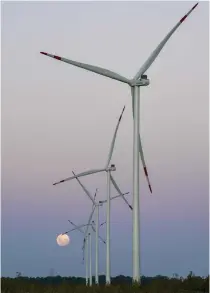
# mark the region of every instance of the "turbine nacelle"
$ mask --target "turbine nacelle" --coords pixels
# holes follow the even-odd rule
[[[109,170],[110,172],[115,171],[116,171],[116,168],[114,164],[110,164],[112,165],[106,169],[107,173]]]
[[[141,78],[136,80],[136,79],[131,80],[131,81],[130,85],[133,86],[148,86],[150,83],[150,81],[147,77],[147,75],[142,75]]]

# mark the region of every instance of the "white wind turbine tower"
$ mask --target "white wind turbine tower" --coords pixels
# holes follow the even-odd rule
[[[98,270],[98,257],[99,253],[98,240],[100,238],[99,233],[99,207],[103,205],[103,204],[107,202],[107,200],[100,201],[96,201],[97,190],[97,188],[93,199],[91,194],[87,189],[76,176],[77,176],[72,170],[72,172],[74,176],[75,177],[85,193],[92,202],[92,211],[88,221],[88,225],[86,229],[84,240],[85,241],[87,233],[88,233],[88,228],[91,222],[93,215],[95,210],[96,223],[95,221],[92,221],[93,222],[95,223],[96,229],[92,226],[92,228],[96,234],[95,243],[95,254],[96,252],[95,259],[95,283],[97,284],[99,283]],[[120,190],[119,192],[120,194],[109,199],[112,200],[122,196]],[[129,192],[125,193],[124,192],[123,196],[129,194]],[[130,206],[128,202],[126,200],[126,203]],[[107,222],[105,222],[100,225],[101,226]],[[84,250],[84,246],[83,244],[83,248]]]
[[[122,116],[125,109],[125,106],[124,106],[115,129],[114,135],[111,144],[108,156],[107,162],[104,168],[100,169],[89,170],[67,178],[53,184],[54,185],[56,185],[76,178],[101,172],[106,172],[107,174],[107,214],[106,223],[107,221],[106,228],[106,284],[110,284],[111,279],[110,272],[110,266],[111,268],[110,261],[110,186],[110,180],[118,193],[122,196],[123,199],[128,205],[131,210],[133,209],[132,207],[125,198],[124,195],[119,188],[119,187],[111,174],[111,172],[116,170],[116,169],[115,165],[111,164],[110,168],[109,166],[114,148],[115,141],[116,139],[117,133]]]
[[[138,154],[139,152],[143,165],[145,174],[147,178],[150,190],[152,192],[145,163],[141,142],[139,134],[140,94],[140,86],[148,86],[150,82],[145,73],[149,68],[155,60],[167,42],[173,34],[184,21],[196,7],[198,4],[197,2],[179,21],[169,32],[154,50],[148,58],[143,64],[140,69],[132,79],[129,79],[119,74],[104,68],[83,63],[75,61],[55,55],[50,54],[45,52],[40,52],[40,53],[58,60],[87,70],[127,84],[130,86],[131,90],[134,122],[133,127],[133,245],[132,249],[133,253],[133,282],[137,282],[140,283],[140,266],[139,227],[139,158]]]

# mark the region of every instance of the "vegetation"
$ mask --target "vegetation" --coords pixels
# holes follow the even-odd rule
[[[132,281],[131,277],[119,276],[112,278],[112,285],[107,287],[105,284],[105,276],[100,276],[99,280],[100,282],[100,286],[93,285],[92,287],[85,286],[85,278],[67,277],[58,276],[41,278],[41,277],[34,278],[24,277],[18,272],[16,278],[9,278],[1,277],[1,292],[4,293],[84,293],[122,293],[127,293],[131,292],[136,293],[140,292],[143,293],[186,293],[209,292],[209,276],[204,278],[197,276],[195,276],[191,271],[188,276],[185,278],[180,277],[176,274],[171,278],[159,275],[154,277],[142,277],[142,283],[140,287],[132,285]],[[94,284],[94,277],[93,282]]]

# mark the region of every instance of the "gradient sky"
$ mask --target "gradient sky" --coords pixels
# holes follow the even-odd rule
[[[25,2],[3,3],[2,8],[2,233],[2,276],[15,276],[16,270],[27,276],[48,276],[51,268],[60,275],[84,276],[85,267],[81,263],[82,236],[76,232],[71,233],[71,246],[57,247],[56,235],[69,229],[68,218],[78,224],[86,223],[91,209],[91,204],[76,181],[53,187],[53,182],[71,175],[71,171],[81,172],[90,168],[99,168],[104,166],[117,120],[124,105],[126,109],[119,130],[112,161],[118,167],[114,175],[123,192],[132,191],[132,143],[133,131],[130,90],[128,86],[41,55],[39,51],[45,51],[83,62],[105,67],[132,78],[153,49],[195,2],[163,2]],[[187,275],[190,270],[199,275],[208,275],[208,179],[208,83],[209,79],[208,64],[208,2],[201,2],[197,8],[177,31],[147,73],[151,81],[150,86],[141,90],[141,134],[145,157],[154,192],[150,196],[141,165],[140,199],[141,219],[141,271],[143,275],[171,274]],[[132,275],[132,214],[122,200],[118,199],[112,204],[111,219],[111,247],[112,275]],[[106,177],[104,173],[80,179],[93,194],[99,188],[98,198],[106,199]],[[105,273],[105,246],[100,243],[100,273]],[[105,206],[100,211],[100,221],[105,221]],[[105,226],[99,233],[105,238]],[[114,189],[111,195],[117,195]],[[132,195],[129,200],[132,204]]]

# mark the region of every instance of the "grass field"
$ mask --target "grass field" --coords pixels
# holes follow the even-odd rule
[[[94,293],[98,292],[103,293],[130,293],[128,292],[137,293],[188,293],[209,292],[209,276],[204,278],[204,277],[195,276],[191,273],[185,278],[178,277],[170,278],[162,276],[150,277],[142,277],[142,282],[141,286],[136,286],[132,285],[132,279],[129,277],[119,276],[112,279],[112,285],[108,286],[105,285],[105,276],[100,276],[99,280],[101,285],[100,286],[94,285],[91,287],[85,286],[85,279],[73,277],[59,277],[61,276],[41,278],[40,277],[32,278],[24,277],[20,276],[16,278],[1,278],[1,292],[4,293],[71,293]]]

